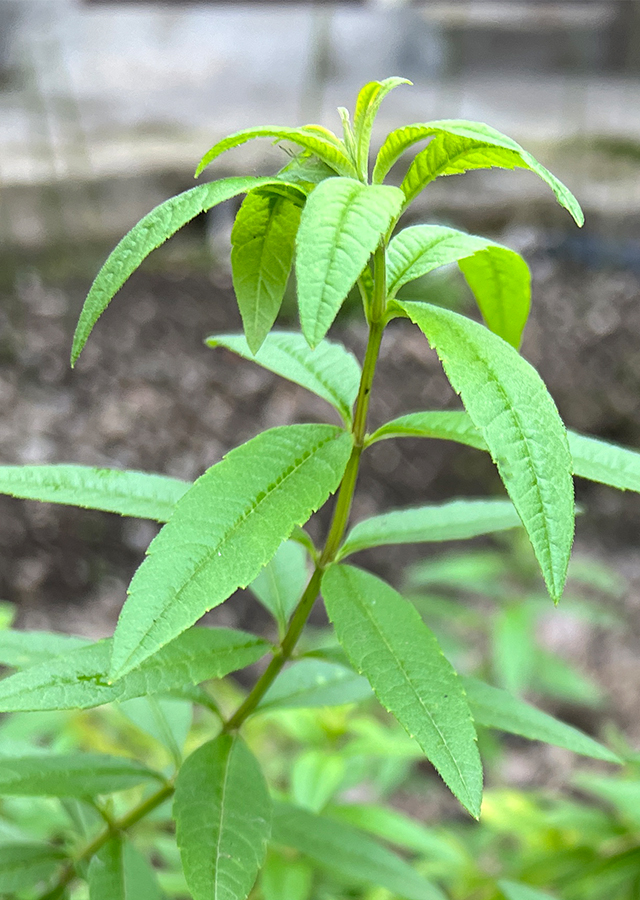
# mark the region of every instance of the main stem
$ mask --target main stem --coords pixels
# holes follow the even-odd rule
[[[267,667],[245,700],[223,725],[223,732],[236,731],[254,711],[286,663],[291,657],[319,593],[323,572],[333,561],[338,551],[348,523],[364,443],[371,390],[383,332],[386,301],[386,282],[385,249],[382,242],[374,255],[374,289],[369,320],[369,333],[353,421],[353,448],[341,482],[328,536],[313,573],[291,619],[287,632]],[[172,795],[174,788],[170,782],[94,838],[73,861],[66,865],[52,890],[40,900],[57,900],[63,896],[66,887],[76,876],[78,866],[89,861],[115,834],[126,831]]]

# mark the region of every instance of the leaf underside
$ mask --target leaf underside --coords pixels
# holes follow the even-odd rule
[[[271,428],[234,450],[201,476],[176,506],[173,515],[148,548],[147,557],[134,576],[114,637],[111,677],[116,680],[139,665],[200,618],[207,611],[226,600],[238,587],[247,587],[297,525],[302,525],[338,486],[351,451],[352,436],[330,425],[294,425]]]
[[[322,589],[328,614],[335,627],[337,636],[356,670],[367,677],[380,701],[415,739],[451,790],[472,815],[479,817],[482,788],[482,770],[473,724],[460,679],[443,655],[435,637],[422,621],[416,609],[387,584],[365,571],[344,565],[334,565],[323,576]]]

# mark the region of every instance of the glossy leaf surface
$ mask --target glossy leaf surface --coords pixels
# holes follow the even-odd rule
[[[123,837],[117,836],[106,843],[92,859],[88,870],[89,900],[160,900],[161,894],[153,869],[145,857],[137,851],[133,845]]]
[[[191,485],[187,482],[166,476],[133,471],[125,471],[73,465],[37,465],[33,466],[0,466],[0,493],[20,498],[68,505],[117,513],[121,515],[166,522],[170,516],[176,503]]]
[[[398,856],[355,828],[327,816],[317,815],[289,804],[280,803],[274,804],[273,832],[272,838],[275,843],[295,849],[319,864],[356,883],[376,884],[407,900],[444,900],[443,894]]]
[[[351,422],[352,408],[356,398],[361,374],[361,370],[356,358],[339,343],[322,340],[313,351],[299,332],[276,332],[269,334],[255,356],[251,352],[245,339],[240,335],[213,335],[205,341],[209,347],[224,347],[301,386],[323,398],[336,409],[347,424]]]
[[[582,732],[527,703],[515,697],[507,691],[494,687],[474,678],[466,677],[463,682],[472,715],[477,724],[524,737],[528,739],[541,741],[570,750],[581,755],[610,762],[620,762],[619,758],[606,747]]]
[[[393,219],[400,211],[403,198],[402,192],[395,187],[366,185],[353,179],[336,178],[323,181],[311,194],[303,211],[297,237],[296,271],[301,328],[311,347],[316,346],[324,337],[340,308]]]
[[[271,828],[271,802],[264,777],[257,762],[240,738],[224,734],[198,748],[183,764],[177,780],[174,807],[178,843],[186,879],[194,900],[246,900],[264,861]]]
[[[348,535],[338,555],[338,560],[360,550],[383,545],[455,540],[463,540],[479,535],[492,533],[520,526],[521,522],[512,503],[498,500],[458,500],[448,503],[394,511],[370,518],[355,525]]]
[[[473,816],[478,817],[482,791],[482,770],[473,724],[460,679],[443,655],[435,637],[423,622],[415,608],[385,582],[362,570],[342,565],[334,565],[323,576],[322,591],[329,616],[335,627],[337,636],[356,670],[367,677],[380,701],[415,739],[452,791]]]
[[[242,130],[231,135],[218,142],[203,156],[196,170],[196,177],[216,158],[227,151],[257,138],[273,138],[276,142],[284,140],[291,142],[311,152],[342,176],[355,177],[356,172],[345,151],[344,145],[332,132],[321,126],[308,125],[297,128],[274,126],[261,126]]]
[[[507,490],[525,526],[552,598],[557,602],[562,594],[573,537],[574,519],[573,485],[571,477],[572,464],[565,430],[553,401],[538,374],[514,349],[480,325],[458,314],[426,304],[396,301],[397,305],[419,326],[439,356],[448,379],[459,394],[473,422],[482,433]]]
[[[83,306],[74,336],[70,363],[75,364],[95,324],[116,293],[149,254],[196,216],[227,200],[261,186],[280,182],[276,179],[245,176],[223,179],[193,188],[174,197],[155,208],[134,226],[115,248],[100,270],[93,283]]]
[[[199,478],[177,505],[171,519],[150,545],[146,559],[136,572],[114,636],[111,676],[119,679],[189,627],[207,611],[227,599],[238,587],[247,587],[297,525],[304,523],[338,486],[351,451],[352,437],[340,429],[326,425],[291,425],[268,430],[233,451]]]
[[[571,192],[527,151],[510,138],[483,123],[464,120],[439,120],[428,123],[420,123],[404,126],[393,131],[388,135],[379,152],[373,174],[373,182],[378,183],[382,181],[389,170],[405,151],[416,143],[436,135],[446,133],[486,144],[491,148],[500,148],[512,151],[517,154],[521,162],[522,167],[531,170],[550,186],[560,204],[569,211],[578,225],[583,225],[584,217],[577,201]],[[495,158],[490,156],[485,167],[491,167]],[[474,168],[481,167],[475,164]]]
[[[128,789],[149,780],[161,780],[161,776],[132,759],[89,753],[78,754],[46,755],[0,758],[0,794],[19,796],[88,797]]]
[[[128,700],[139,696],[167,693],[186,685],[224,676],[256,661],[272,649],[267,642],[253,635],[229,629],[196,627],[188,630],[117,682],[109,684],[108,674],[112,645],[112,639],[105,640],[75,649],[0,681],[0,711],[15,711],[89,708],[112,702]]]
[[[231,261],[234,290],[242,318],[244,331],[250,349],[254,354],[259,349],[274,323],[280,310],[293,260],[296,234],[300,219],[301,207],[287,198],[271,192],[254,191],[247,195],[236,217],[231,234]]]

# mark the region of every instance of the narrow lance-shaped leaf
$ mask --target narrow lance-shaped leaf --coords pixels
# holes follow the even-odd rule
[[[347,425],[351,423],[353,405],[357,395],[361,374],[361,370],[356,358],[339,343],[323,340],[313,351],[299,332],[276,332],[269,334],[256,354],[252,354],[245,338],[241,335],[213,335],[206,340],[207,345],[214,348],[221,346],[305,388],[326,400],[337,410]]]
[[[306,708],[340,706],[365,700],[371,697],[371,688],[367,680],[345,666],[319,659],[308,658],[298,661],[283,670],[259,704],[258,711],[292,708]]]
[[[80,754],[43,755],[18,757],[0,757],[0,795],[71,797],[83,798],[128,789],[149,780],[162,780],[162,776],[134,760],[100,754],[86,753]]]
[[[307,563],[307,552],[301,544],[293,541],[284,541],[274,556],[249,586],[252,592],[264,607],[273,615],[283,635],[290,617],[298,602],[309,578]]]
[[[311,152],[340,175],[355,177],[356,171],[345,151],[344,145],[335,134],[321,126],[308,125],[296,128],[277,126],[261,126],[242,130],[227,137],[218,142],[203,156],[196,170],[196,177],[222,153],[255,139],[269,137],[279,141],[285,140],[298,145]]]
[[[261,186],[282,184],[276,179],[245,176],[223,179],[193,188],[174,197],[155,208],[141,220],[134,227],[117,245],[100,270],[93,283],[83,306],[74,336],[70,364],[75,364],[96,322],[116,293],[150,253],[196,216],[227,200]],[[291,184],[292,190],[299,190],[298,186]]]
[[[406,79],[398,77],[391,77],[380,81],[372,81],[365,85],[359,92],[354,113],[354,127],[356,158],[356,166],[359,176],[366,181],[368,174],[368,158],[372,127],[381,104],[387,94],[395,88],[403,84],[411,85],[411,82]]]
[[[12,843],[0,844],[0,891],[3,897],[10,898],[15,896],[20,892],[33,887],[43,880],[48,878],[61,864],[65,858],[65,854],[59,849],[44,844],[32,843]]]
[[[494,687],[474,678],[468,677],[462,679],[473,718],[477,724],[534,740],[543,741],[585,756],[610,762],[620,762],[619,758],[606,747],[577,729],[557,719],[521,700],[504,690]]]
[[[624,490],[631,490],[640,493],[640,451],[613,444],[568,430],[567,435],[573,463],[573,475]],[[425,437],[450,440],[478,449],[488,450],[486,442],[467,413],[463,411],[427,411],[402,416],[383,425],[368,439],[367,445],[379,440],[402,436]]]
[[[356,670],[367,677],[380,701],[414,738],[452,791],[473,816],[479,817],[482,789],[482,767],[477,747],[475,731],[460,679],[443,655],[435,637],[423,622],[415,608],[388,585],[371,574],[349,566],[334,565],[323,576],[322,591],[329,616],[335,627],[337,636]]]
[[[294,255],[295,239],[300,219],[301,206],[280,195],[265,191],[253,191],[247,195],[236,217],[231,234],[231,263],[234,288],[248,345],[253,353],[257,352],[276,319],[282,303]]]
[[[523,167],[532,171],[550,186],[560,205],[568,210],[578,225],[583,225],[584,217],[577,201],[571,192],[550,172],[535,159],[531,154],[510,138],[483,123],[463,120],[439,120],[432,122],[407,125],[393,131],[388,135],[379,152],[373,174],[374,185],[382,182],[387,173],[404,151],[418,142],[442,133],[446,133],[481,142],[488,145],[513,151],[519,156]]]
[[[166,476],[133,471],[125,471],[74,465],[38,465],[34,466],[0,466],[0,492],[23,499],[29,499],[118,513],[122,515],[165,522],[169,519],[177,502],[190,487],[190,483]]]
[[[518,151],[504,147],[492,145],[476,139],[445,132],[441,132],[432,138],[427,147],[415,156],[400,186],[405,194],[407,205],[432,181],[439,176],[458,174],[471,170],[495,167],[506,169],[529,168]]]
[[[405,900],[444,900],[444,896],[439,889],[424,878],[400,857],[359,830],[333,818],[308,812],[290,804],[276,803],[274,807],[273,832],[272,838],[274,843],[297,850],[327,869],[351,881],[379,885]]]
[[[223,734],[199,748],[183,764],[177,780],[174,807],[178,842],[185,876],[194,900],[243,900],[247,897],[264,862],[271,829],[271,802],[265,780],[258,763],[240,738]]]
[[[520,526],[521,522],[512,503],[498,500],[460,500],[442,504],[395,511],[370,518],[359,523],[351,530],[339,552],[337,559],[341,559],[357,551],[382,545],[454,540],[463,540]]]
[[[295,527],[306,521],[338,486],[351,451],[352,436],[330,425],[293,425],[270,429],[233,451],[199,478],[177,505],[171,519],[150,545],[146,559],[136,572],[114,636],[112,667],[112,678],[121,678],[199,619],[207,611],[227,599],[238,587],[247,587]]]
[[[123,836],[114,836],[92,858],[88,870],[89,900],[144,900],[160,900],[161,894],[155,874],[148,860]]]
[[[538,374],[513,348],[482,326],[456,313],[421,303],[394,301],[400,309],[419,326],[440,358],[449,381],[460,395],[472,420],[482,433],[507,490],[525,526],[552,598],[557,602],[562,594],[573,537],[574,515],[572,464],[565,430],[554,403]]]
[[[21,631],[10,629],[2,629],[0,633],[0,665],[21,669],[47,661],[93,643],[89,639],[65,634],[40,631]]]
[[[341,306],[392,221],[399,214],[404,194],[396,187],[367,185],[350,178],[326,179],[313,191],[304,208],[297,237],[296,271],[301,325],[303,333],[311,346],[316,346],[326,334]]]
[[[271,645],[257,636],[229,629],[195,627],[182,634],[117,682],[109,684],[108,673],[112,649],[112,638],[66,651],[61,655],[0,681],[0,712],[89,708],[116,701],[120,702],[145,695],[164,694],[214,678],[220,678],[255,662],[271,650]]]
[[[387,288],[390,297],[394,297],[403,285],[440,267],[454,262],[458,263],[475,297],[486,324],[490,329],[515,347],[519,346],[530,308],[530,274],[526,262],[515,252],[491,241],[447,227],[434,225],[418,225],[404,229],[391,242],[388,249]]]

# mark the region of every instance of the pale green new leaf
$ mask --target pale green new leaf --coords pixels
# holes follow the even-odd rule
[[[354,116],[354,135],[355,139],[356,167],[360,177],[366,180],[368,175],[368,157],[373,124],[381,104],[387,94],[395,88],[403,84],[411,85],[411,82],[406,79],[398,77],[392,77],[379,81],[373,81],[366,84],[360,91],[357,98]]]
[[[309,578],[307,566],[307,552],[301,544],[290,540],[284,542],[270,561],[261,571],[257,577],[249,586],[253,594],[274,617],[282,632],[286,629],[289,619],[299,600]]]
[[[555,900],[554,896],[524,884],[506,880],[499,880],[498,886],[507,900]]]
[[[252,353],[256,353],[273,325],[280,310],[293,260],[296,235],[300,219],[301,206],[284,197],[270,192],[254,191],[247,195],[237,214],[231,234],[231,260],[233,283],[247,341]]]
[[[513,348],[479,324],[453,312],[422,303],[394,301],[397,305],[424,333],[440,358],[449,381],[459,394],[473,422],[482,433],[507,490],[525,526],[552,598],[557,602],[562,594],[573,537],[574,513],[572,466],[566,432],[553,401],[538,374]]]
[[[527,151],[510,138],[483,123],[463,120],[440,120],[428,123],[418,123],[404,126],[393,131],[388,135],[379,152],[373,174],[374,185],[382,182],[387,173],[404,151],[418,142],[439,134],[445,133],[480,142],[489,146],[511,150],[519,156],[522,167],[531,170],[549,185],[561,206],[569,211],[578,225],[583,225],[584,217],[577,201],[571,192]],[[487,167],[494,165],[493,158],[489,158]]]
[[[342,304],[393,220],[399,213],[404,197],[397,187],[368,185],[349,178],[334,178],[323,181],[311,194],[303,210],[297,237],[296,271],[301,328],[311,347],[316,346],[326,334]]]
[[[166,476],[126,470],[117,470],[74,465],[35,465],[31,466],[0,466],[0,493],[6,494],[23,499],[29,499],[118,513],[122,515],[167,522],[175,505],[191,485],[187,482]]]
[[[166,693],[213,678],[219,678],[254,663],[272,649],[267,642],[251,634],[230,629],[196,627],[190,629],[146,660],[137,668],[112,685],[107,679],[112,647],[112,638],[72,650],[0,681],[0,712],[90,708],[112,702],[120,702],[141,696]]]
[[[177,779],[174,807],[177,838],[186,880],[194,900],[243,900],[247,897],[264,862],[271,829],[271,802],[266,782],[256,760],[239,737],[222,734],[195,751],[182,766]]]
[[[488,327],[513,346],[518,347],[530,308],[530,274],[527,264],[517,253],[494,242],[447,227],[435,225],[417,225],[404,229],[391,242],[388,249],[387,292],[392,298],[403,285],[447,264],[457,262],[467,281]]]
[[[124,790],[150,780],[162,780],[162,776],[132,759],[89,753],[80,754],[39,755],[10,758],[5,756],[0,759],[0,795],[70,797],[82,798]]]
[[[274,805],[272,841],[277,844],[297,850],[317,863],[351,882],[380,885],[404,900],[444,900],[444,896],[437,887],[425,879],[401,858],[360,831],[336,819],[311,813],[289,804],[279,802]]]
[[[6,898],[11,898],[24,889],[32,888],[40,882],[49,878],[65,858],[65,854],[61,850],[44,844],[32,843],[5,843],[0,846],[0,894]]]
[[[508,501],[492,500],[459,500],[441,504],[394,511],[370,518],[355,525],[348,535],[338,554],[338,560],[360,550],[384,545],[455,540],[463,540],[520,526],[521,522],[512,503]]]
[[[463,173],[469,170],[497,167],[505,169],[528,168],[518,151],[485,143],[485,142],[451,133],[442,132],[434,136],[426,148],[415,156],[401,184],[408,205],[436,177]]]
[[[416,609],[389,585],[365,571],[344,565],[334,565],[323,576],[322,591],[329,616],[335,627],[337,636],[356,670],[367,677],[377,697],[416,741],[452,791],[473,816],[479,817],[482,790],[482,769],[472,719],[460,680],[442,652],[435,637],[423,622]]]
[[[347,425],[351,424],[353,405],[357,395],[361,374],[361,369],[356,359],[342,344],[323,340],[312,350],[303,336],[298,332],[284,332],[276,331],[268,335],[258,352],[253,355],[243,335],[228,334],[213,335],[206,340],[207,345],[214,348],[221,346],[301,386],[323,398],[335,408]]]
[[[161,894],[155,874],[148,860],[123,836],[117,835],[107,842],[91,860],[88,871],[89,900],[160,900]]]
[[[260,126],[239,131],[219,141],[205,154],[199,163],[195,174],[196,178],[215,159],[226,151],[258,138],[273,138],[275,142],[285,140],[295,144],[311,152],[340,175],[356,177],[356,170],[346,154],[344,145],[335,134],[322,126],[309,125],[296,128],[277,126]]]
[[[296,155],[278,172],[277,177],[287,182],[299,185],[307,191],[313,188],[322,181],[329,177],[336,177],[336,171],[310,152],[303,150]]]
[[[521,700],[504,690],[494,687],[474,678],[467,677],[462,679],[473,718],[477,724],[524,737],[530,740],[536,740],[564,748],[581,755],[614,763],[621,762],[619,758],[606,747],[582,732]]]
[[[319,659],[307,658],[296,662],[284,669],[267,692],[258,707],[258,711],[262,711],[293,708],[330,707],[354,703],[371,698],[371,688],[367,680],[345,666]]]
[[[41,631],[21,631],[10,629],[2,629],[0,633],[0,665],[21,669],[44,662],[90,644],[90,640],[85,638],[56,633]]]
[[[113,640],[112,679],[121,678],[199,619],[204,613],[227,599],[239,587],[247,587],[297,525],[304,523],[338,486],[351,452],[352,436],[330,425],[293,425],[269,429],[225,456],[222,461],[205,472],[178,503],[171,519],[150,545],[145,561],[135,574]]]
[[[493,245],[459,261],[459,266],[475,298],[487,327],[517,349],[520,345],[529,313],[531,300],[531,277],[528,265],[518,253],[504,247]]]
[[[135,225],[114,249],[100,270],[92,285],[81,312],[74,336],[70,364],[75,364],[96,322],[116,293],[150,253],[196,216],[229,199],[258,187],[283,183],[273,178],[244,176],[228,178],[202,185],[182,193],[159,205]],[[292,189],[299,190],[296,185],[291,185]]]

